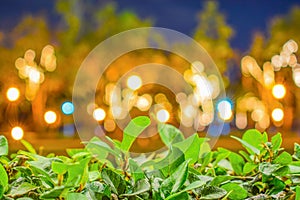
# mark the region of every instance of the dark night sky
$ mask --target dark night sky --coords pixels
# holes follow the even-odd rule
[[[296,5],[300,6],[300,0],[223,0],[219,1],[220,9],[226,16],[227,22],[235,29],[235,35],[231,42],[232,46],[242,51],[243,52],[247,50],[250,44],[253,33],[258,30],[266,33],[267,28],[274,16],[283,15],[287,13],[292,6]],[[135,11],[140,17],[144,18],[149,17],[156,23],[153,25],[162,27],[169,28],[179,31],[191,36],[197,24],[197,14],[202,8],[203,1],[199,0],[119,0],[118,3],[119,10],[128,10]],[[18,23],[24,15],[29,14],[33,15],[38,14],[42,14],[46,15],[51,23],[56,23],[59,18],[55,13],[54,6],[54,1],[48,0],[3,0],[0,9],[0,30],[8,30]]]

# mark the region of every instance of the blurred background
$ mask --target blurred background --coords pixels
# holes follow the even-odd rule
[[[166,88],[156,85],[142,85],[143,81],[138,75],[128,76],[125,88],[116,88],[120,106],[125,102],[131,116],[148,115],[150,108],[154,106],[154,112],[158,121],[178,125],[181,121],[187,127],[197,127],[199,134],[205,133],[213,119],[217,118],[224,123],[221,137],[217,145],[233,149],[240,147],[227,136],[232,135],[241,135],[246,129],[253,128],[273,134],[279,131],[283,134],[286,148],[291,149],[294,142],[299,142],[300,124],[300,70],[298,46],[300,42],[300,2],[295,0],[287,1],[278,0],[256,1],[195,1],[165,0],[143,1],[134,0],[124,1],[96,0],[87,1],[73,0],[59,1],[31,0],[27,1],[13,0],[3,0],[0,9],[0,132],[8,137],[13,152],[21,147],[19,140],[24,139],[34,144],[36,148],[43,146],[45,152],[63,152],[65,148],[81,147],[80,140],[76,132],[72,115],[75,109],[72,100],[73,83],[78,69],[89,52],[102,41],[117,33],[137,27],[158,26],[177,30],[193,38],[205,48],[216,64],[222,76],[227,97],[220,101],[206,104],[205,98],[207,94],[198,88],[202,88],[195,80],[196,75],[206,81],[210,88],[208,92],[217,97],[220,89],[214,77],[195,72],[192,65],[202,66],[202,62],[188,63],[177,55],[149,49],[131,52],[120,57],[110,65],[99,82],[95,101],[87,106],[87,111],[99,123],[99,127],[112,138],[121,139],[122,134],[114,119],[121,119],[125,117],[121,108],[113,110],[111,106],[112,93],[119,78],[133,67],[150,62],[171,66],[183,75],[185,79],[195,90],[191,96],[183,93],[174,94]],[[136,146],[142,148],[154,141],[159,143],[159,137],[137,139]]]

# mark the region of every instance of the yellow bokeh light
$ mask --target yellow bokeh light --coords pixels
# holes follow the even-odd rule
[[[17,88],[13,87],[12,87],[8,89],[6,95],[8,100],[13,102],[14,101],[15,101],[19,98],[20,94],[19,90]]]
[[[273,110],[272,113],[272,117],[274,121],[278,122],[282,120],[284,116],[284,113],[282,109],[278,108],[277,108]]]
[[[51,124],[55,123],[57,119],[57,116],[55,112],[53,111],[47,111],[44,115],[44,119],[46,123]]]
[[[101,108],[98,108],[94,110],[93,115],[93,116],[95,120],[100,121],[105,120],[103,119],[107,116],[106,115],[105,111]]]
[[[280,84],[276,84],[272,89],[272,93],[274,97],[278,99],[282,99],[285,95],[286,94],[286,90],[284,86],[285,85]]]
[[[12,138],[15,140],[19,140],[23,138],[24,132],[22,128],[18,126],[17,126],[13,128],[12,127],[11,134]]]
[[[156,115],[158,121],[164,123],[168,121],[170,117],[170,115],[168,111],[164,109],[162,109],[158,111]]]
[[[131,90],[136,90],[140,88],[142,85],[142,81],[140,77],[136,75],[132,75],[134,76],[130,76],[127,80],[127,84],[128,88],[133,89]]]
[[[116,128],[116,122],[115,124],[114,120],[110,119],[106,120],[104,122],[104,127],[106,131],[111,132],[115,130]]]
[[[139,97],[136,103],[136,107],[142,111],[145,111],[149,109],[151,105],[149,101],[146,97],[142,96],[140,97]],[[151,96],[150,97],[151,99]]]
[[[39,71],[34,68],[31,68],[28,74],[29,80],[33,82],[34,83],[40,83],[41,75]]]

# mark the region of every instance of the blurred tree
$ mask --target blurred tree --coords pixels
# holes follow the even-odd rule
[[[232,37],[234,32],[232,28],[227,24],[225,20],[225,16],[219,11],[217,1],[207,1],[204,5],[204,9],[199,13],[198,20],[199,20],[198,25],[195,31],[194,38],[196,40],[203,46],[210,55],[218,67],[223,77],[224,82],[226,87],[228,84],[228,78],[224,74],[227,69],[228,65],[228,61],[233,58],[234,52],[230,45],[229,41]]]
[[[48,109],[59,110],[62,102],[67,100],[71,100],[73,82],[78,68],[90,51],[100,42],[113,35],[125,30],[133,28],[152,25],[150,20],[142,20],[133,13],[128,11],[117,12],[115,4],[103,4],[103,1],[94,0],[84,3],[78,0],[70,0],[66,1],[57,1],[56,7],[57,11],[62,17],[62,23],[58,23],[57,26],[50,28],[44,16],[27,16],[14,27],[10,34],[4,35],[0,33],[0,53],[3,57],[0,61],[0,72],[6,76],[0,76],[0,91],[4,97],[8,87],[14,86],[20,88],[22,96],[17,110],[26,109],[21,106],[25,103],[28,108],[27,101],[24,96],[25,87],[26,83],[18,77],[18,71],[15,67],[15,60],[19,57],[23,57],[25,52],[29,49],[35,50],[35,62],[39,64],[42,49],[49,44],[54,44],[58,62],[57,69],[53,72],[45,74],[45,80],[40,86],[38,91],[29,108],[32,109],[32,115],[25,117],[21,124],[28,124],[28,129],[42,132],[46,127],[43,118],[44,112]],[[1,104],[0,113],[5,112],[7,103],[5,100],[0,99]],[[17,112],[16,117],[11,125],[21,123]]]
[[[251,47],[250,48],[249,54],[254,57],[261,68],[263,68],[263,64],[267,61],[270,61],[274,55],[280,54],[283,46],[287,41],[291,39],[295,41],[300,45],[300,34],[299,36],[300,28],[300,7],[293,7],[287,14],[283,16],[279,16],[273,19],[270,24],[267,34],[265,34],[258,32],[254,35]],[[279,102],[283,105],[285,112],[285,122],[283,126],[286,130],[290,130],[293,122],[293,119],[295,123],[294,127],[300,128],[299,120],[300,116],[300,94],[300,88],[296,86],[293,80],[292,69],[287,67],[275,72],[275,82],[278,83],[284,84],[287,90],[287,95]],[[258,95],[263,99],[270,91],[264,88]],[[296,54],[299,61],[299,50]],[[271,105],[267,103],[268,107]]]
[[[300,7],[293,7],[287,15],[274,18],[271,22],[267,36],[259,31],[254,35],[251,47],[250,48],[250,55],[256,58],[259,64],[261,64],[266,61],[270,60],[275,54],[279,54],[283,44],[291,39],[295,40],[300,45],[300,34],[299,36],[300,28]]]

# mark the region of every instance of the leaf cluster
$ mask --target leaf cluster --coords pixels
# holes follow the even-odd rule
[[[8,156],[8,142],[4,136],[0,136],[0,199],[15,199],[23,200],[38,199],[114,199],[166,199],[170,200],[183,199],[300,199],[300,145],[295,143],[295,151],[293,156],[281,148],[282,138],[280,132],[269,139],[267,133],[261,133],[254,129],[246,131],[242,138],[233,137],[245,147],[244,151],[235,152],[222,148],[211,150],[207,139],[199,137],[196,133],[185,139],[183,133],[174,126],[166,124],[159,124],[158,128],[161,139],[167,147],[165,151],[148,155],[132,156],[129,151],[131,146],[140,133],[149,126],[151,120],[147,117],[141,116],[132,120],[124,130],[124,136],[122,142],[106,138],[101,139],[96,137],[87,142],[84,149],[67,149],[68,156],[58,156],[51,154],[44,156],[38,155],[33,147],[27,141],[22,141],[27,151],[20,150],[15,154]]]

